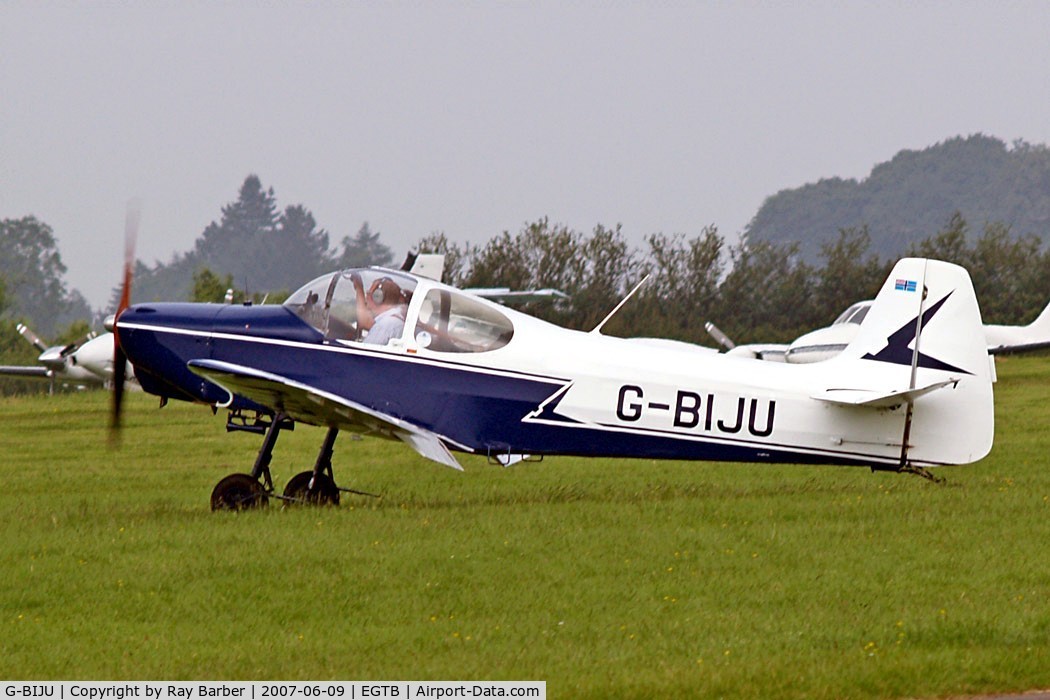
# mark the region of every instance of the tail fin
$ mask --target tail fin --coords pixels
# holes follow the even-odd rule
[[[1050,336],[1050,302],[1040,313],[1035,320],[1028,324],[1028,328],[1033,331],[1045,336]]]
[[[1026,326],[988,325],[984,327],[989,352],[996,354],[1024,352],[1044,349],[1050,347],[1050,303],[1041,312],[1036,319]]]
[[[901,463],[924,465],[969,463],[982,458],[991,450],[994,430],[991,359],[987,350],[978,304],[968,272],[957,265],[935,260],[908,258],[898,262],[880,291],[856,338],[839,357],[876,397],[864,403],[874,408],[887,408],[891,395],[899,395],[904,412]]]

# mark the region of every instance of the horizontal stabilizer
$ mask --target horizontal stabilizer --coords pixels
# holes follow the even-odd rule
[[[957,384],[959,378],[951,378],[921,387],[884,392],[868,389],[831,388],[810,396],[818,400],[841,405],[875,408],[893,408],[911,402],[924,395],[947,386]]]

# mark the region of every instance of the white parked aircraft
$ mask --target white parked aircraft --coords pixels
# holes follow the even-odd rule
[[[106,385],[111,384],[113,380],[114,344],[114,336],[110,331],[99,335],[81,346],[73,355],[71,359],[74,365],[90,372],[101,379]],[[126,378],[134,380],[133,368],[127,363],[126,368]]]
[[[712,322],[705,325],[714,339],[727,348],[727,354],[798,364],[812,363],[827,360],[843,351],[857,335],[863,322],[874,302],[868,300],[852,304],[828,326],[802,335],[789,344],[758,344],[734,345]],[[1034,321],[1024,326],[996,325],[983,325],[983,332],[988,352],[992,354],[1003,354],[1033,351],[1050,348],[1050,303]]]
[[[17,328],[20,334],[41,352],[37,359],[39,365],[23,366],[0,366],[0,375],[46,379],[50,380],[52,392],[56,383],[82,387],[100,387],[113,381],[114,337],[112,333],[90,334],[81,341],[64,345],[47,346],[35,333],[24,324],[18,324]]]
[[[551,302],[569,299],[569,295],[560,290],[548,288],[529,290],[512,290],[507,287],[493,287],[489,288],[466,288],[462,291],[503,304],[512,305],[539,302]],[[442,281],[445,254],[435,253],[410,253],[401,269],[410,272],[415,275],[438,281]]]

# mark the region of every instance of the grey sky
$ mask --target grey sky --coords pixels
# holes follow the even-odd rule
[[[367,220],[399,257],[422,236],[439,229],[458,242],[480,242],[544,216],[582,231],[621,223],[633,243],[654,232],[696,234],[709,223],[734,236],[770,194],[828,176],[861,177],[903,148],[920,149],[956,135],[981,134],[1050,144],[1050,2],[931,3],[502,3],[0,3],[0,219],[34,215],[54,228],[71,285],[100,307],[119,278],[125,204],[137,196],[143,211],[137,255],[149,264],[188,249],[252,172],[275,190],[280,207],[302,202],[337,242]]]

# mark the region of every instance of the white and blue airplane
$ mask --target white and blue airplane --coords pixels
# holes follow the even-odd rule
[[[550,455],[853,465],[932,476],[927,468],[976,462],[989,453],[993,440],[993,367],[981,333],[981,315],[968,273],[952,263],[912,258],[899,261],[869,311],[867,321],[843,352],[827,362],[807,365],[762,362],[676,341],[605,336],[599,327],[589,332],[565,329],[430,279],[402,271],[372,268],[334,272],[312,280],[281,305],[150,303],[129,306],[130,272],[125,269],[125,290],[115,323],[118,368],[126,354],[145,392],[230,410],[228,426],[266,434],[252,470],[222,478],[211,494],[213,510],[264,505],[269,498],[337,504],[340,493],[332,469],[333,447],[339,432],[365,433],[402,441],[425,458],[461,470],[456,453],[482,454],[506,464]],[[296,421],[329,428],[313,469],[294,476],[278,496],[268,467],[278,435]],[[119,424],[120,390],[115,393],[115,424]]]

